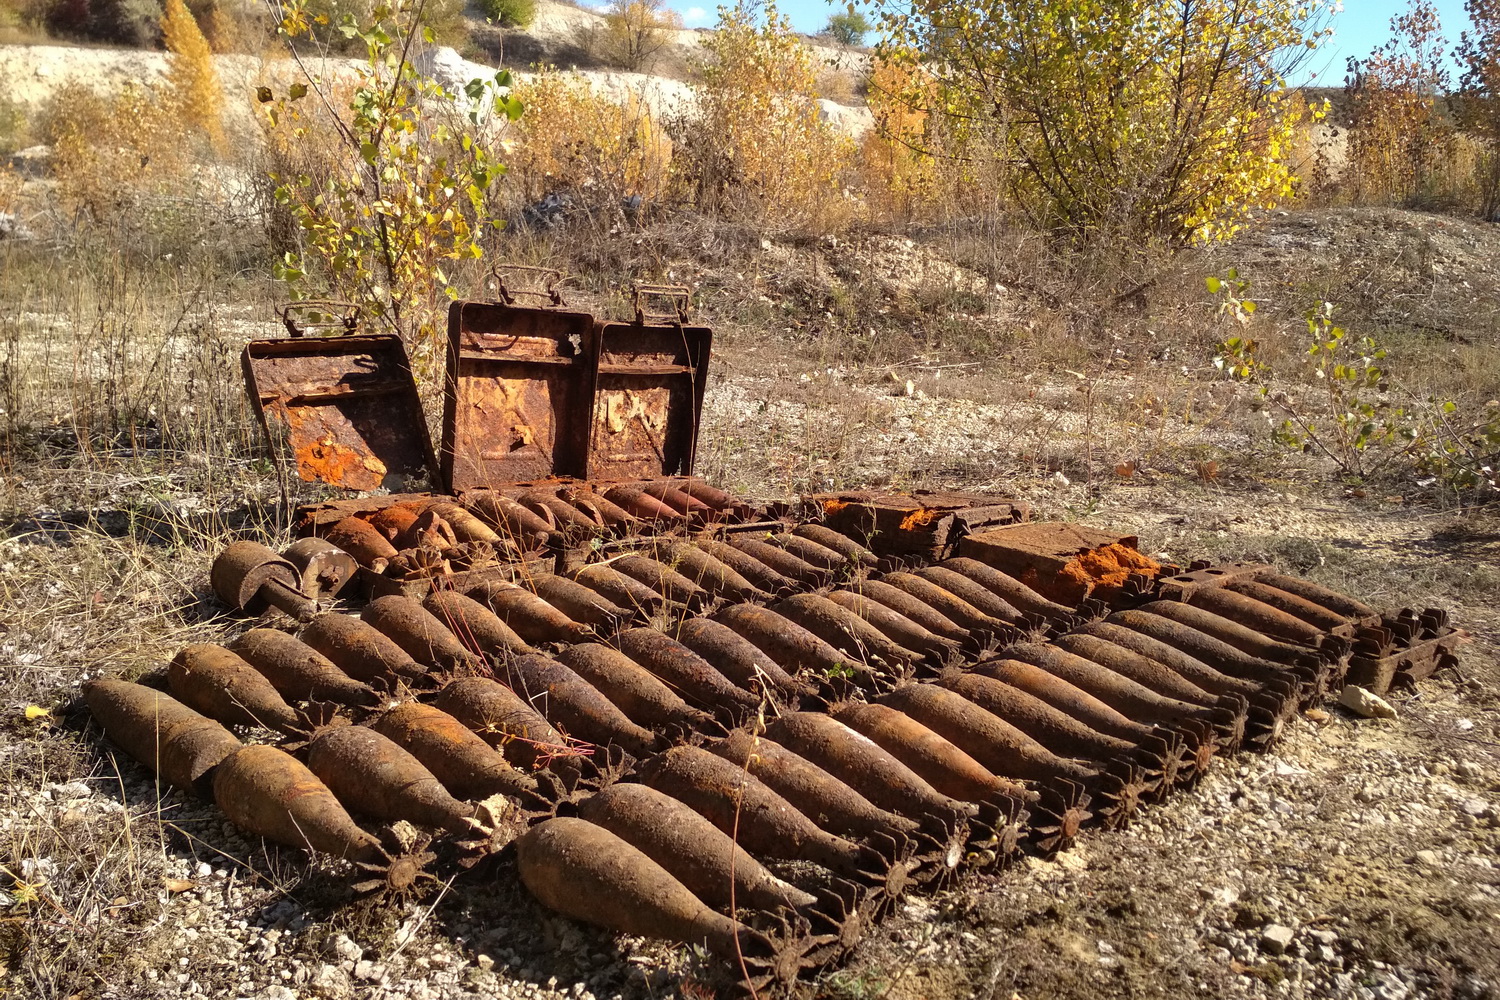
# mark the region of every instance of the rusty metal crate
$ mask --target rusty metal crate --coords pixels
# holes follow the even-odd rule
[[[1023,502],[990,495],[918,490],[911,494],[856,492],[816,495],[806,499],[830,528],[863,540],[876,554],[899,559],[910,558],[936,560],[952,554],[962,538],[980,529],[1029,521],[1031,507]]]
[[[405,489],[425,481],[436,483],[438,470],[408,358],[399,336],[348,332],[341,336],[304,337],[304,328],[288,318],[287,327],[294,335],[286,339],[249,341],[241,356],[250,402],[274,448],[283,445],[290,451],[299,477],[352,490]],[[352,322],[345,330],[358,329]]]
[[[559,304],[524,306],[503,302],[456,302],[450,307],[442,437],[440,450],[443,480],[452,492],[557,476],[583,476],[587,464],[593,373],[594,317],[588,313],[563,309]]]
[[[685,475],[692,471],[712,343],[712,329],[688,323],[687,289],[662,286],[641,286],[636,289],[634,323],[600,323],[596,332],[596,360],[587,472],[588,478],[623,480]],[[651,311],[650,304],[660,298],[669,304],[669,311]]]

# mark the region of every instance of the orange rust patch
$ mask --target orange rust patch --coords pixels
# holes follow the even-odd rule
[[[834,514],[848,507],[850,503],[834,499],[823,500],[823,509],[825,514]]]
[[[942,514],[942,510],[935,508],[919,507],[904,518],[898,527],[903,531],[914,531],[920,528],[928,526]]]
[[[1130,576],[1138,574],[1154,575],[1160,571],[1160,564],[1132,548],[1115,542],[1101,547],[1085,551],[1065,565],[1061,571],[1062,575],[1085,588],[1119,589]]]

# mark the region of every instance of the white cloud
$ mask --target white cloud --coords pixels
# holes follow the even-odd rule
[[[707,11],[703,8],[697,6],[688,8],[683,15],[685,25],[693,25],[707,21],[708,17]]]

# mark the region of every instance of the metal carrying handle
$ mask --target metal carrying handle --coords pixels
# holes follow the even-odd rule
[[[529,265],[497,264],[489,270],[487,278],[494,280],[500,301],[507,305],[516,305],[519,296],[531,296],[545,300],[546,307],[561,307],[567,304],[557,286],[565,279],[562,273],[555,269]],[[505,279],[505,274],[522,274],[533,277],[540,288],[509,288]]]
[[[341,300],[301,300],[288,303],[278,308],[277,312],[291,338],[300,338],[310,331],[340,328],[345,336],[357,333],[363,308],[357,304]],[[324,319],[302,319],[304,313]]]
[[[647,319],[666,320],[679,324],[686,324],[688,320],[690,297],[690,289],[685,286],[673,285],[640,284],[633,286],[632,294],[636,323],[645,326]],[[659,311],[650,309],[649,305],[652,299],[666,299],[671,311]]]

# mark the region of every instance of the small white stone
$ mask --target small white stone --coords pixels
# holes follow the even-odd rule
[[[1397,711],[1390,703],[1367,689],[1351,684],[1344,687],[1340,693],[1337,703],[1353,712],[1366,718],[1397,719]]]
[[[1292,928],[1279,924],[1269,924],[1261,929],[1259,943],[1261,949],[1269,954],[1276,955],[1282,954],[1293,939],[1294,933]]]

